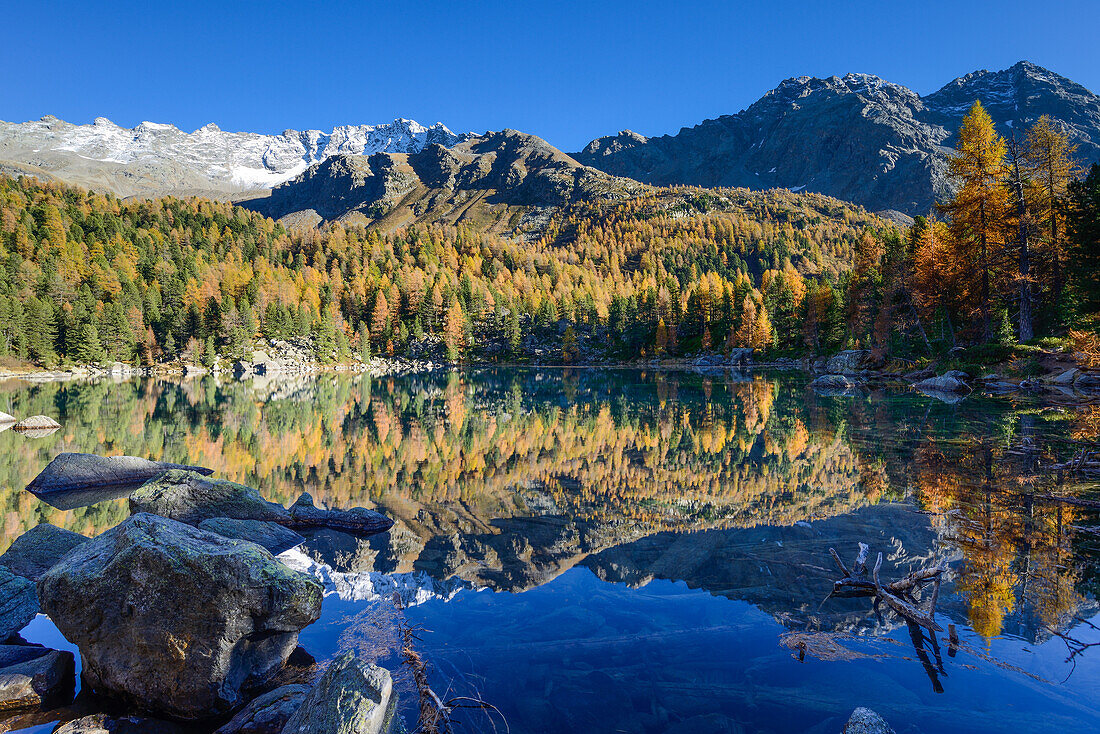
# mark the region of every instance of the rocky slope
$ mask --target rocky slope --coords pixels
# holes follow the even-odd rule
[[[777,187],[820,192],[863,205],[872,210],[895,210],[910,214],[924,213],[947,188],[945,159],[961,119],[976,99],[983,102],[1003,135],[1024,130],[1044,113],[1062,122],[1078,147],[1078,157],[1085,163],[1100,161],[1100,98],[1080,85],[1029,62],[1022,62],[999,72],[978,71],[955,80],[925,98],[900,85],[863,73],[823,79],[808,77],[789,78],[744,111],[682,129],[677,135],[648,138],[629,131],[593,140],[575,159],[610,173],[660,185],[742,186],[756,189]]]
[[[294,179],[273,189],[269,197],[250,200],[245,205],[271,217],[306,225],[335,220],[376,225],[387,230],[417,222],[466,223],[486,231],[513,232],[534,226],[554,209],[579,200],[628,197],[649,188],[632,180],[617,178],[581,164],[539,138],[511,129],[468,138],[450,147],[434,143],[415,153],[378,153],[370,156],[338,155],[314,165]]]
[[[384,125],[341,126],[328,133],[317,130],[288,130],[278,135],[222,131],[212,123],[188,134],[171,125],[144,122],[130,130],[101,117],[91,125],[74,125],[49,115],[40,120],[22,123],[0,122],[0,171],[13,174],[25,173],[110,191],[122,196],[143,196],[197,194],[225,197],[272,187],[305,171],[311,165],[339,154],[415,153],[432,144],[452,145],[464,139],[439,123],[427,128],[412,120],[399,119]]]

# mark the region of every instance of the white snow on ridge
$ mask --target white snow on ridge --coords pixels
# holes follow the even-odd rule
[[[390,600],[396,591],[405,607],[416,606],[432,600],[450,601],[462,590],[477,590],[473,585],[459,578],[454,578],[441,581],[432,578],[425,572],[387,574],[371,571],[345,573],[336,571],[327,565],[316,562],[296,547],[280,554],[279,559],[291,568],[314,577],[324,585],[326,595],[334,594],[344,601],[369,601]]]
[[[433,143],[453,145],[467,137],[454,133],[441,123],[427,127],[414,121],[400,118],[383,125],[339,126],[329,133],[318,130],[287,130],[278,135],[223,131],[212,122],[188,134],[169,124],[144,122],[131,129],[124,128],[101,116],[89,125],[74,125],[48,115],[40,120],[22,123],[0,122],[0,147],[10,151],[31,153],[54,151],[73,153],[89,160],[126,165],[136,162],[181,164],[218,184],[241,188],[270,188],[299,174],[311,165],[336,154],[414,153]]]

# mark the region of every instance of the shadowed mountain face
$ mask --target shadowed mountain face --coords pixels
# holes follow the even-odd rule
[[[512,231],[537,220],[550,210],[581,200],[621,198],[643,192],[647,187],[584,166],[537,137],[511,130],[471,138],[448,148],[436,143],[412,154],[382,153],[369,156],[337,155],[317,164],[296,178],[275,188],[269,197],[248,201],[243,204],[271,217],[306,224],[335,220],[377,225],[387,230],[416,222],[464,223],[495,231]]]
[[[630,131],[594,140],[574,158],[589,166],[656,185],[742,186],[755,189],[779,187],[819,192],[863,205],[872,210],[895,210],[910,214],[924,213],[947,188],[945,159],[962,118],[977,99],[984,103],[1002,135],[1022,134],[1044,113],[1061,122],[1078,148],[1078,158],[1085,163],[1100,161],[1100,98],[1080,85],[1029,62],[1021,62],[1004,71],[971,73],[924,97],[904,87],[870,75],[853,74],[825,79],[801,77],[786,80],[741,113],[706,121],[671,136],[646,138]]]

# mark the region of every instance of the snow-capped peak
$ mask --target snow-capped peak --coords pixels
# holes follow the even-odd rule
[[[414,153],[433,143],[450,146],[464,139],[440,123],[427,127],[413,120],[399,118],[390,123],[378,125],[338,126],[328,133],[318,130],[287,130],[278,135],[223,131],[211,122],[189,134],[173,125],[146,121],[131,129],[121,127],[104,117],[99,117],[90,125],[72,125],[48,114],[39,121],[20,123],[0,123],[0,145],[8,159],[30,158],[51,152],[76,155],[80,161],[127,165],[141,161],[144,170],[159,163],[172,167],[180,166],[199,180],[206,180],[212,189],[234,191],[273,187],[299,174],[311,165],[337,154]]]

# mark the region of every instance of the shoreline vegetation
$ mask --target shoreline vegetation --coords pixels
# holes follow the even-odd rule
[[[642,363],[750,349],[767,360],[817,359],[851,349],[870,352],[876,364],[947,365],[963,350],[968,363],[979,366],[1060,350],[1082,354],[1079,367],[1100,365],[1100,283],[1100,164],[1083,176],[1057,123],[1042,117],[1019,143],[1001,139],[981,105],[976,102],[960,128],[957,152],[948,157],[952,194],[937,208],[904,228],[853,205],[823,196],[779,190],[652,188],[620,200],[580,201],[545,213],[536,227],[504,237],[478,230],[475,223],[417,225],[387,230],[336,221],[317,228],[293,228],[232,204],[169,197],[135,201],[27,178],[0,178],[0,361],[29,362],[47,371],[68,364],[193,365],[200,368],[257,363],[255,352],[286,347],[294,360],[336,365],[377,357],[445,362]]]

